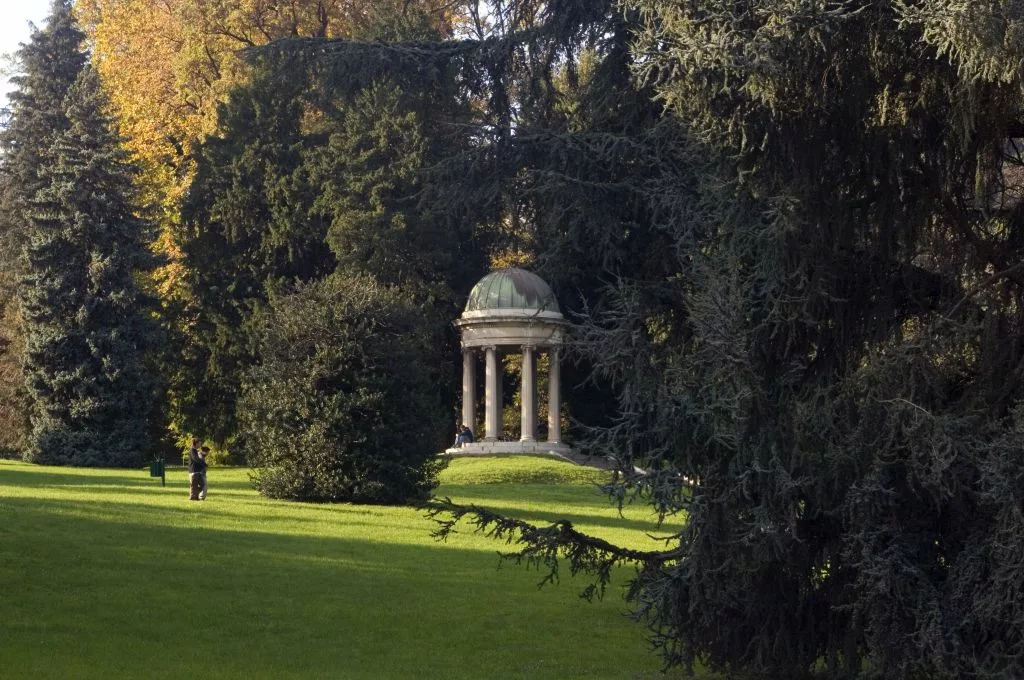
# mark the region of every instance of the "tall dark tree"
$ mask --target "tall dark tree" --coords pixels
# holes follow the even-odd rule
[[[423,301],[451,304],[454,286],[469,285],[482,266],[482,249],[476,241],[472,222],[459,223],[446,214],[432,209],[422,193],[433,189],[424,177],[428,168],[465,139],[454,127],[454,111],[438,111],[446,105],[454,109],[458,100],[404,94],[409,83],[397,84],[395,80],[382,79],[360,89],[345,105],[341,118],[324,145],[310,152],[308,167],[319,192],[315,208],[331,221],[326,237],[341,270],[370,274],[383,284],[400,286],[409,295]],[[324,88],[337,87],[325,82]],[[449,315],[450,307],[441,312]]]
[[[45,28],[34,31],[29,42],[21,46],[16,56],[19,71],[11,80],[15,87],[9,96],[10,105],[5,127],[0,134],[0,303],[0,377],[5,382],[0,388],[0,415],[5,433],[0,444],[19,449],[24,447],[29,429],[28,399],[21,374],[25,342],[24,328],[20,321],[17,290],[26,267],[25,248],[29,231],[27,213],[30,200],[47,182],[40,174],[44,153],[68,124],[63,106],[64,98],[87,60],[80,47],[84,38],[71,13],[71,3],[64,0],[54,0]]]
[[[186,201],[182,231],[178,237],[183,246],[196,308],[178,310],[183,322],[175,335],[177,362],[169,364],[178,427],[211,438],[223,445],[236,433],[235,408],[241,376],[254,360],[244,324],[277,286],[324,278],[335,266],[325,240],[328,222],[311,210],[315,195],[302,161],[308,135],[303,128],[305,100],[303,94],[309,87],[308,69],[299,58],[282,62],[271,60],[256,64],[250,84],[240,89],[221,110],[219,135],[210,139],[201,149],[196,177]]]
[[[8,179],[0,186],[3,190],[3,222],[0,232],[4,270],[24,270],[23,248],[26,238],[24,215],[28,201],[47,182],[39,175],[44,152],[69,125],[63,104],[68,91],[87,61],[82,45],[84,37],[72,14],[72,3],[68,0],[53,0],[45,28],[34,31],[29,42],[22,45],[16,55],[19,73],[10,79],[16,88],[9,95],[11,114],[7,127],[0,135],[0,146],[3,150],[2,172]]]
[[[1016,413],[1021,399],[1018,157],[1015,150],[1022,105],[1018,82],[997,68],[1019,49],[988,32],[991,20],[1021,25],[993,4],[978,10],[985,20],[945,3],[861,2],[833,6],[650,2],[638,42],[643,75],[682,124],[678,143],[719,164],[705,166],[697,183],[674,171],[647,193],[675,247],[676,273],[668,280],[633,273],[609,292],[615,308],[595,319],[586,337],[597,357],[626,344],[628,361],[604,363],[624,386],[620,426],[606,433],[609,449],[656,472],[641,482],[667,510],[686,509],[688,520],[674,555],[641,576],[638,600],[673,660],[700,658],[733,671],[801,676],[823,661],[830,675],[894,677],[1017,677],[1020,673],[1024,602],[1004,586],[1023,575],[1004,551],[1020,549],[1013,512],[1021,498],[1001,480],[1021,475]],[[669,481],[678,472],[700,482],[690,495]]]
[[[26,275],[22,287],[22,306],[27,336],[26,374],[32,401],[32,431],[27,458],[33,462],[93,466],[127,466],[139,463],[150,452],[155,384],[146,366],[145,353],[153,346],[154,336],[135,275],[153,264],[146,245],[149,235],[146,223],[137,216],[133,196],[133,169],[104,110],[105,103],[95,71],[85,67],[69,90],[63,104],[68,126],[45,152],[39,174],[42,186],[29,201]]]

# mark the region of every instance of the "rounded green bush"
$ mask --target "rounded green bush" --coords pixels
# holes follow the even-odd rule
[[[425,498],[434,487],[441,464],[436,455],[444,446],[446,421],[438,388],[440,360],[429,322],[395,289],[382,286],[369,277],[338,275],[272,299],[268,309],[256,318],[259,362],[244,379],[239,408],[241,443],[252,466],[254,486],[267,497],[307,501],[399,504]]]

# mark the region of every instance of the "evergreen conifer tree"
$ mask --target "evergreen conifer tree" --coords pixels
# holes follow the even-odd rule
[[[0,445],[23,448],[29,428],[28,398],[20,378],[24,355],[25,337],[18,301],[17,289],[26,267],[25,248],[28,233],[27,210],[31,198],[46,182],[39,174],[44,152],[68,125],[62,103],[68,90],[85,63],[85,54],[79,49],[84,38],[71,13],[71,3],[65,0],[55,0],[45,28],[34,32],[29,42],[21,46],[16,55],[19,71],[10,81],[17,87],[9,96],[10,102],[4,128],[0,133],[0,321],[0,375],[7,377],[0,389],[0,416],[5,432]]]
[[[26,373],[33,404],[29,459],[39,463],[96,466],[126,466],[136,464],[149,452],[154,384],[143,359],[154,338],[135,275],[150,266],[146,223],[137,216],[133,198],[133,169],[108,118],[103,114],[104,100],[95,71],[85,67],[68,92],[63,105],[68,126],[47,149],[39,173],[41,187],[30,201],[28,216],[27,270],[22,289],[22,305],[28,339]]]
[[[302,164],[305,148],[311,144],[302,125],[309,71],[300,59],[278,62],[271,59],[254,64],[251,83],[238,89],[220,111],[220,135],[209,138],[198,153],[197,172],[183,210],[183,228],[178,236],[189,269],[189,283],[196,309],[182,310],[182,330],[173,341],[179,347],[177,364],[168,363],[178,425],[187,431],[200,432],[222,445],[236,433],[235,407],[242,373],[254,362],[247,323],[253,312],[267,301],[268,292],[284,284],[321,279],[333,269],[335,263],[325,240],[327,221],[310,211],[315,195]]]

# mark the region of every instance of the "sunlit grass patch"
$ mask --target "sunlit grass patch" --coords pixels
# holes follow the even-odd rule
[[[87,470],[43,467],[0,461],[0,675],[15,678],[634,678],[659,677],[660,658],[648,649],[643,628],[626,617],[618,585],[603,602],[587,603],[577,597],[585,583],[577,578],[538,590],[539,573],[509,566],[498,570],[497,551],[507,547],[465,530],[441,544],[429,536],[435,525],[420,510],[403,507],[298,504],[264,499],[250,489],[245,468],[212,468],[209,497],[206,502],[188,502],[185,471],[169,468],[165,487],[145,470]],[[453,460],[437,493],[540,521],[562,515],[612,540],[646,543],[650,523],[638,507],[622,516],[599,491],[602,472],[541,459]],[[620,587],[632,573],[624,568],[617,579]]]

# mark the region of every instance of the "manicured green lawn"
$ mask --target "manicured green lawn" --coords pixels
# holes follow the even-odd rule
[[[540,574],[510,564],[498,569],[497,551],[505,547],[465,529],[442,544],[429,537],[434,524],[413,508],[297,504],[263,499],[250,489],[245,469],[211,469],[208,501],[188,502],[185,471],[171,468],[165,488],[145,470],[88,470],[40,467],[0,460],[0,678],[396,678],[479,679],[660,678],[660,658],[647,647],[643,626],[630,620],[618,586],[597,604],[578,599],[585,582],[565,577],[560,584],[537,590]],[[438,494],[528,518],[568,517],[586,530],[618,542],[655,548],[649,517],[639,508],[620,516],[595,487],[605,473],[538,458],[456,459],[444,474]]]

